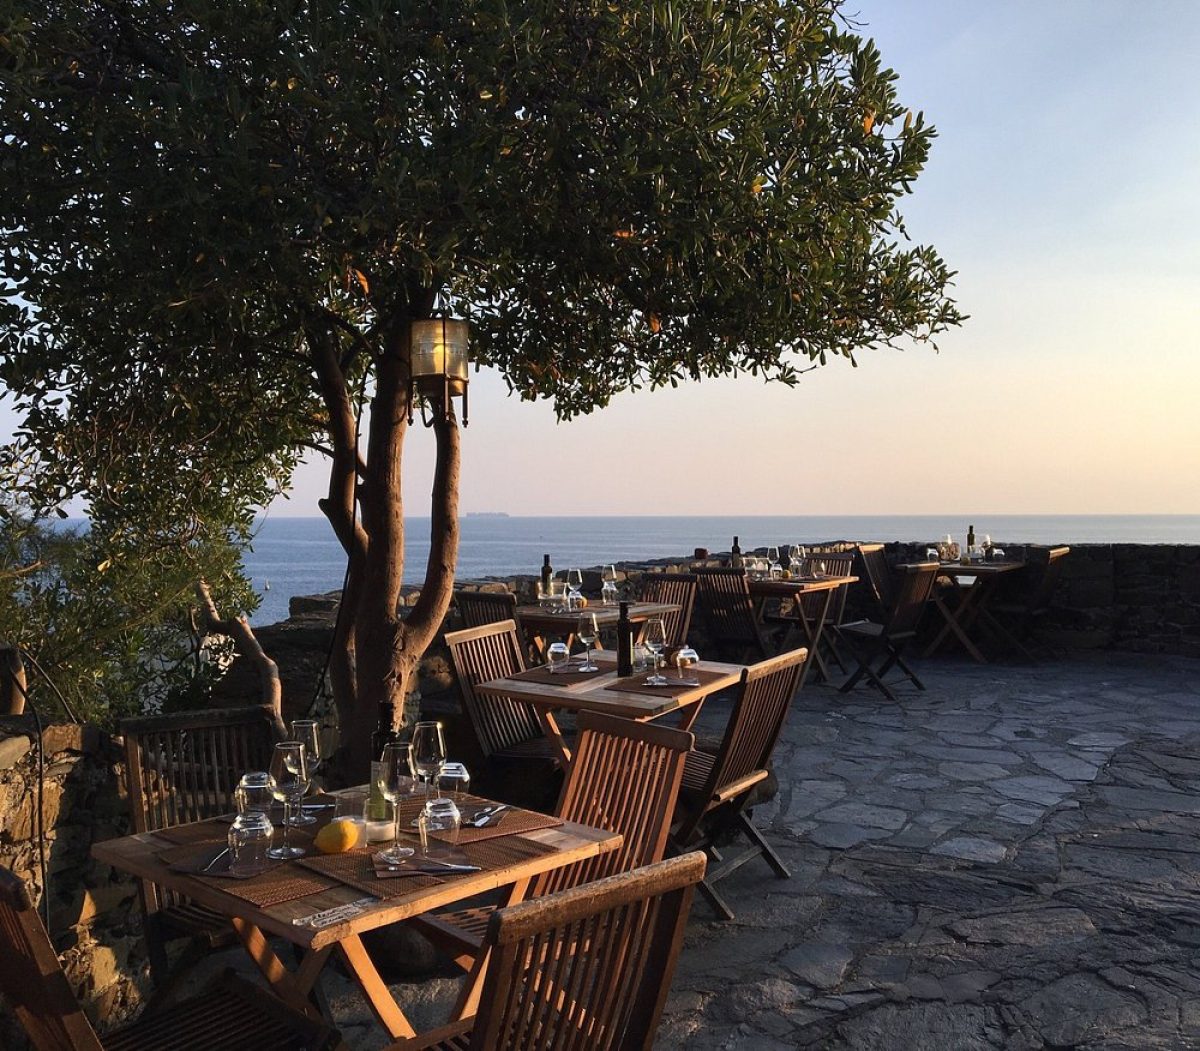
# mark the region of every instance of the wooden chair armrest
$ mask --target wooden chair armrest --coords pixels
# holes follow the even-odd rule
[[[757,770],[742,778],[723,787],[713,795],[712,800],[721,804],[737,797],[768,777],[768,772],[764,770]]]

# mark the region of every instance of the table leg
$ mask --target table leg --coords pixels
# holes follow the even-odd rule
[[[394,999],[370,958],[359,936],[352,934],[339,942],[337,946],[351,974],[363,992],[372,1011],[379,1022],[393,1038],[416,1036],[415,1031]]]
[[[680,730],[686,731],[690,731],[697,719],[703,705],[703,699],[680,708],[680,718],[677,725]]]
[[[460,1021],[476,1014],[490,958],[490,952],[484,950],[479,953],[467,975],[452,1013],[451,1022]],[[531,880],[527,878],[511,884],[507,898],[501,907],[517,904],[524,900]]]
[[[231,922],[247,953],[271,986],[276,995],[295,1009],[311,1015],[317,1014],[308,999],[308,995],[327,960],[331,947],[319,950],[309,950],[296,972],[290,972],[271,948],[266,936],[256,925],[237,917],[232,917]]]
[[[553,711],[539,707],[537,713],[545,734],[557,750],[564,773],[569,770],[572,758],[570,750],[567,746],[564,736],[554,715]]]
[[[940,632],[926,650],[924,656],[929,657],[939,648],[948,635],[953,634],[972,658],[979,663],[987,663],[986,659],[967,634],[965,628],[973,617],[973,611],[982,594],[980,578],[976,578],[975,582],[966,589],[959,589],[963,593],[957,610],[952,610],[935,590],[933,597],[934,604],[945,620],[945,624]]]
[[[811,624],[804,614],[802,605],[798,599],[795,604],[798,619],[801,623],[808,642],[809,655],[801,672],[798,689],[802,689],[806,681],[811,667],[815,664],[822,682],[828,682],[831,678],[820,650],[820,642],[835,589],[826,589],[823,593],[824,599]]]

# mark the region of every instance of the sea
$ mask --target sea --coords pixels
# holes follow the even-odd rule
[[[700,546],[715,553],[728,551],[736,534],[744,550],[783,544],[809,544],[836,540],[933,542],[949,533],[963,543],[968,523],[955,515],[886,516],[590,517],[532,517],[497,515],[467,515],[461,519],[458,578],[467,579],[523,573],[536,574],[547,552],[556,570],[689,555]],[[258,524],[254,540],[245,554],[245,567],[262,600],[250,623],[261,626],[286,619],[291,596],[331,592],[341,587],[346,560],[324,517],[265,517]],[[1200,515],[993,515],[973,520],[977,536],[990,535],[999,545],[1077,543],[1200,544]],[[420,583],[429,551],[429,518],[411,518],[406,521],[405,582]]]

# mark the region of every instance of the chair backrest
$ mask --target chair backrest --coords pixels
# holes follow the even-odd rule
[[[234,789],[246,771],[267,770],[277,733],[273,708],[265,706],[202,710],[124,719],[118,728],[125,741],[127,789],[135,832],[151,831],[173,825],[207,819],[234,810]]]
[[[887,562],[883,544],[861,544],[857,546],[855,562],[860,585],[875,608],[880,621],[886,618],[895,600],[895,588],[892,572]]]
[[[680,611],[662,615],[669,646],[680,646],[686,644],[697,593],[697,579],[694,574],[672,573],[649,573],[643,578],[639,597],[642,602],[679,604]]]
[[[809,557],[806,561],[805,572],[812,572],[814,562],[823,562],[827,576],[851,576],[856,555],[852,549],[848,551],[829,553],[819,552]],[[838,624],[842,622],[848,591],[848,585],[841,585],[831,598],[827,613],[827,623]],[[806,616],[811,618],[816,615],[825,599],[821,593],[810,593],[799,597],[799,601]]]
[[[102,1045],[76,1000],[24,883],[8,870],[0,868],[0,989],[37,1051],[102,1051]]]
[[[746,574],[744,568],[700,568],[696,570],[697,586],[697,602],[711,640],[718,645],[757,645],[765,654],[765,648],[755,615]]]
[[[1055,548],[1031,548],[1029,553],[1030,571],[1024,601],[1028,613],[1042,612],[1049,607],[1064,565],[1065,556],[1069,554],[1071,548],[1063,546]]]
[[[564,819],[623,834],[621,848],[543,874],[536,879],[532,893],[542,895],[659,861],[663,857],[687,754],[695,744],[691,733],[663,726],[582,711],[578,718],[579,736],[556,814]]]
[[[791,701],[798,687],[808,650],[800,648],[760,662],[743,670],[736,699],[704,791],[699,794],[704,805],[722,794],[734,799],[739,793],[738,786],[767,766],[778,740]]]
[[[695,884],[704,876],[704,854],[696,852],[501,910],[492,915],[484,946],[493,953],[469,1045],[471,1051],[647,1051],[652,1047],[678,958]]]
[[[890,638],[906,637],[915,633],[933,589],[939,570],[938,562],[909,564],[896,567],[896,589],[892,606],[884,623],[884,634]]]
[[[516,620],[516,596],[508,591],[492,592],[457,590],[454,597],[463,628],[469,628],[512,620]]]
[[[485,756],[542,734],[541,724],[532,705],[509,698],[483,697],[475,693],[475,686],[481,682],[508,677],[527,670],[516,622],[509,620],[449,633],[445,636],[466,712]]]

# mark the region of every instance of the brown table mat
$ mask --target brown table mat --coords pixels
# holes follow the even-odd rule
[[[569,671],[552,673],[546,666],[539,666],[511,677],[518,681],[560,686],[566,686],[593,681],[601,674],[615,668],[615,661],[603,659],[593,659],[593,663],[598,670],[590,672],[576,670],[581,661],[572,659]]]
[[[646,681],[651,673],[643,672],[616,681],[604,688],[611,691],[630,692],[658,696],[674,696],[698,688],[694,685],[664,685],[658,686],[646,685]],[[701,670],[692,667],[683,670],[682,677],[699,683],[700,687],[714,683],[725,677],[725,673]],[[674,678],[678,675],[676,669],[662,671],[668,679]]]
[[[301,865],[368,894],[384,899],[405,896],[417,890],[425,889],[439,885],[444,880],[435,876],[422,874],[395,878],[380,878],[375,875],[372,855],[379,852],[379,848],[359,849],[341,854],[329,855],[316,855],[299,859]]]
[[[245,880],[231,880],[227,878],[201,875],[195,877],[218,889],[248,901],[261,908],[265,908],[334,888],[337,882],[314,873],[303,871],[291,862],[280,862],[263,873]]]
[[[155,835],[169,842],[182,845],[192,845],[204,843],[225,843],[228,835],[230,818],[226,816],[193,823],[166,827],[155,831]]]
[[[546,828],[555,827],[564,823],[561,818],[515,807],[511,807],[503,812],[498,823],[479,828],[461,827],[459,835],[459,844],[466,844],[515,835]],[[413,831],[415,821],[423,806],[423,801],[401,803],[400,818],[401,828],[408,832]],[[469,816],[476,807],[496,805],[493,802],[479,797],[469,796],[460,805],[460,809]]]

